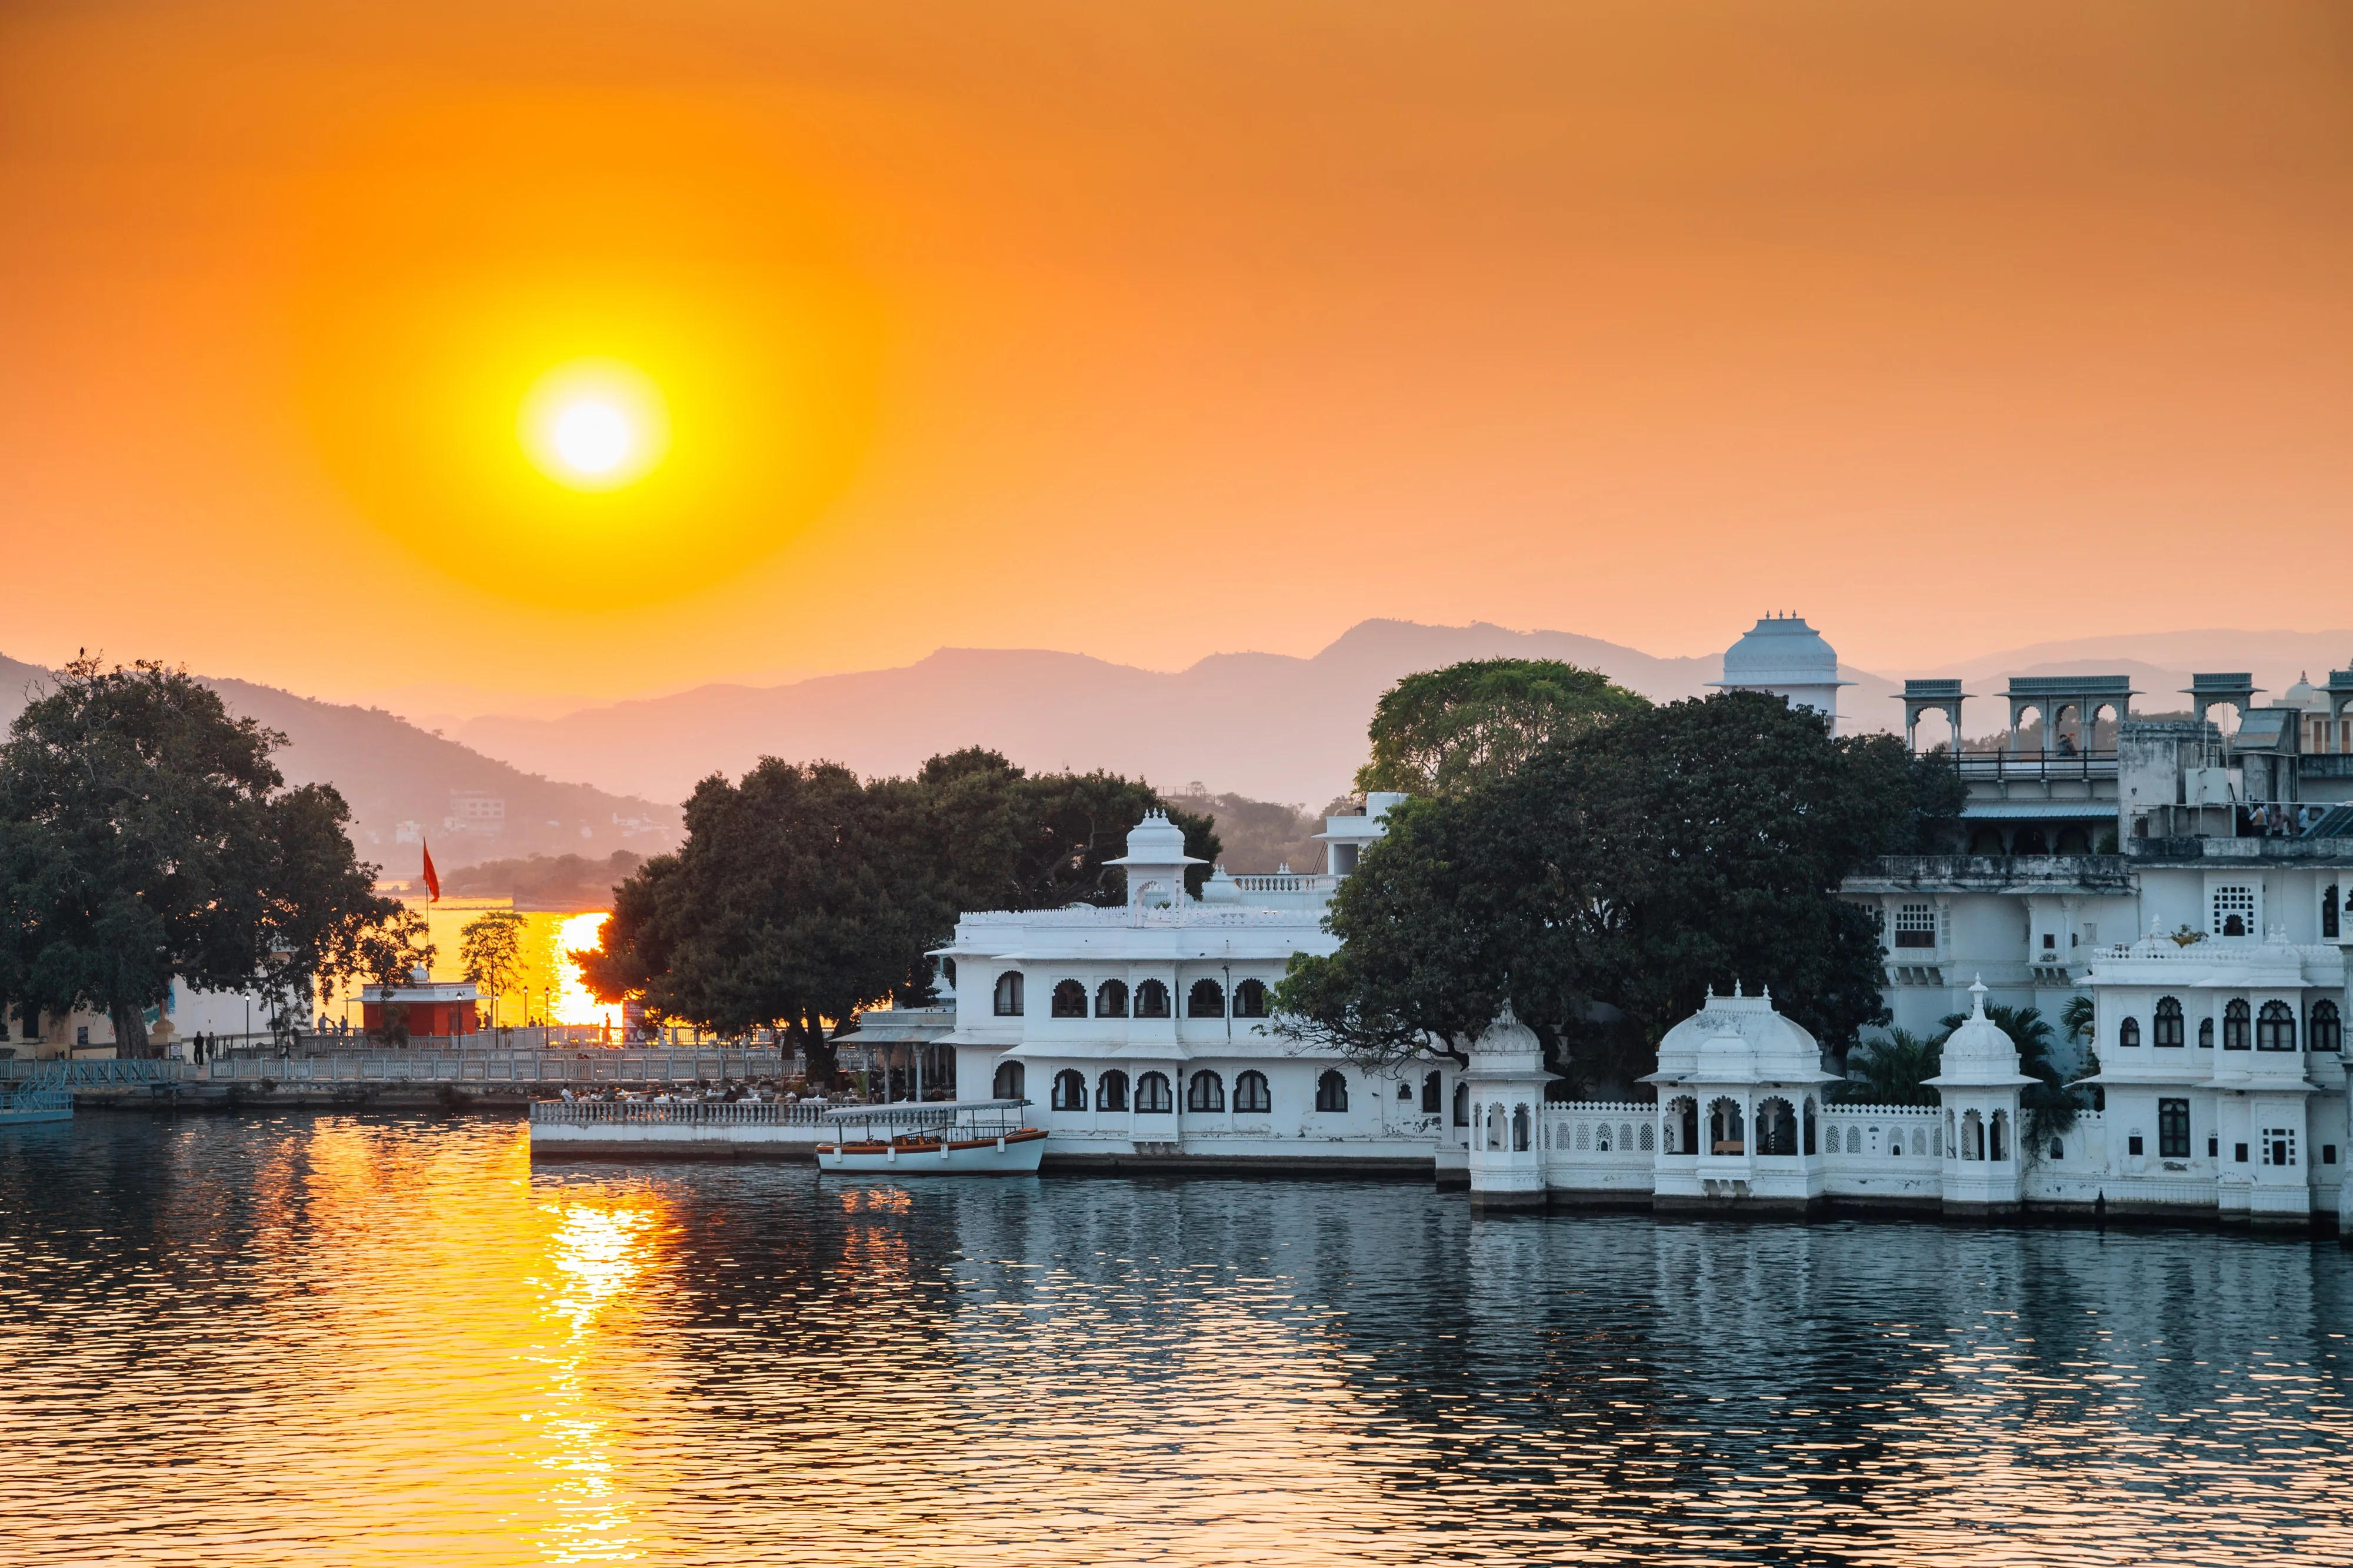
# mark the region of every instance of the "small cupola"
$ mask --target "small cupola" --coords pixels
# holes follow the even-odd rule
[[[1168,819],[1165,812],[1154,807],[1127,836],[1127,855],[1106,863],[1124,868],[1127,880],[1127,906],[1133,910],[1166,910],[1176,908],[1185,900],[1185,876],[1188,868],[1208,863],[1185,853],[1183,830]]]

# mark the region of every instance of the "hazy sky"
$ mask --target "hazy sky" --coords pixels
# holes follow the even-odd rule
[[[1066,647],[1166,668],[1219,649],[1311,650],[1368,615],[1576,629],[1669,655],[1718,649],[1763,610],[1804,610],[1857,663],[1899,668],[2043,637],[2199,626],[2347,626],[2353,615],[2353,6],[2327,4],[1333,4],[410,0],[403,5],[11,0],[0,37],[0,652],[53,661],[85,645],[336,694],[429,680],[613,693],[735,674],[902,663],[941,644]],[[550,366],[612,359],[660,387],[672,443],[654,479],[603,496],[551,487],[521,455],[518,401]]]

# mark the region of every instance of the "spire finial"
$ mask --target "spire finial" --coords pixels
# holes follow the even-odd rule
[[[1744,995],[1741,983],[1736,976],[1734,994],[1736,999]]]
[[[1985,999],[1988,990],[1982,980],[1981,972],[1975,980],[1970,989],[1973,1000],[1972,1020],[1983,1020],[1985,1016]]]

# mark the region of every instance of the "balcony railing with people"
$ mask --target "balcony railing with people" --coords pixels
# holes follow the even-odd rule
[[[2031,750],[1961,752],[1954,761],[1964,781],[2001,783],[2035,781],[2114,779],[2117,773],[2117,753],[2114,750],[2095,751],[2063,747],[2053,750]]]

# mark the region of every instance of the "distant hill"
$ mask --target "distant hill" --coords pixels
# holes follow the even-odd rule
[[[1035,650],[943,649],[910,667],[818,678],[773,688],[718,684],[656,699],[591,708],[558,720],[487,717],[468,722],[459,733],[481,751],[554,775],[593,778],[607,787],[660,799],[680,799],[712,771],[738,775],[763,755],[839,761],[862,774],[909,773],[931,754],[969,744],[987,745],[1032,768],[1106,768],[1145,778],[1167,790],[1188,779],[1260,800],[1317,804],[1345,791],[1366,753],[1366,728],[1376,698],[1403,675],[1478,657],[1555,658],[1596,669],[1658,701],[1701,694],[1721,673],[1720,658],[1662,658],[1575,633],[1515,631],[1484,623],[1451,628],[1379,619],[1360,624],[1311,658],[1251,652],[1212,656],[1176,674],[1149,671],[1074,654]],[[1852,710],[1887,728],[1897,719],[1884,679],[1850,669]]]
[[[432,847],[438,868],[449,869],[491,857],[563,853],[603,857],[623,848],[652,854],[677,843],[680,816],[676,807],[533,774],[454,741],[436,736],[383,710],[328,703],[237,679],[204,678],[231,710],[288,734],[290,744],[276,759],[290,783],[330,782],[353,810],[353,839],[363,858],[402,878],[417,871],[418,847],[401,841],[400,824],[416,823]],[[451,830],[452,791],[482,791],[504,808],[503,826],[498,833]],[[0,657],[0,726],[11,721],[25,705],[27,690],[48,676],[47,670]]]

